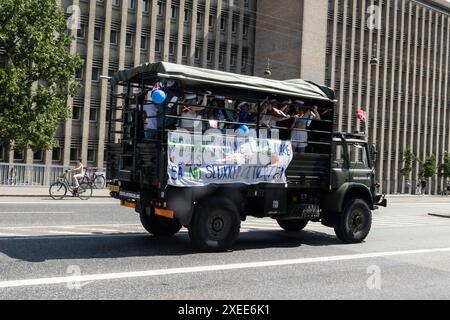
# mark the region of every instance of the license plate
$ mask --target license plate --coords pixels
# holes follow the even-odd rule
[[[155,208],[155,215],[161,216],[172,219],[174,218],[174,212],[170,210],[161,209]]]
[[[117,185],[109,185],[108,188],[111,192],[118,192],[120,191],[120,187]]]

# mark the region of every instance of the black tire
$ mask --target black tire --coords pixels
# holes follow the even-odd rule
[[[66,196],[67,192],[67,188],[63,183],[59,182],[54,182],[49,188],[49,193],[52,199],[57,200],[61,200]]]
[[[142,225],[146,231],[155,236],[160,237],[168,237],[172,236],[178,232],[182,227],[182,226],[178,221],[169,219],[164,217],[155,216],[153,207],[145,206],[143,210],[140,214],[140,220]]]
[[[298,219],[291,219],[289,220],[277,220],[277,222],[282,229],[289,232],[298,232],[304,229],[308,223],[309,221],[310,220]]]
[[[101,189],[105,188],[106,182],[105,178],[102,176],[96,176],[95,180],[94,181],[94,185],[96,189]]]
[[[87,200],[91,198],[93,191],[92,185],[90,183],[82,182],[79,187],[77,191],[77,196],[82,200]]]
[[[370,208],[364,200],[356,198],[352,198],[346,205],[343,212],[339,215],[337,224],[334,229],[338,239],[345,243],[360,243],[366,238],[370,231],[372,222],[372,214]]]
[[[188,229],[190,238],[194,245],[204,252],[217,252],[224,251],[230,248],[238,237],[240,230],[240,217],[236,207],[229,199],[219,197],[210,199],[196,206],[192,220]]]

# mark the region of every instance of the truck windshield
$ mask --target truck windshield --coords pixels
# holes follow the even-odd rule
[[[358,168],[368,168],[369,166],[366,147],[365,144],[355,143],[349,143],[348,146],[348,151],[349,159],[351,167]]]

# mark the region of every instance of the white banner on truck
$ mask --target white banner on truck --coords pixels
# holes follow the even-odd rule
[[[178,131],[170,132],[168,138],[168,167],[169,185],[181,187],[200,186],[211,184],[218,184],[241,183],[247,184],[272,183],[286,183],[285,172],[293,157],[291,141],[285,141],[247,137],[238,137],[231,135],[225,135],[218,130],[210,130],[204,134],[195,134],[185,131]]]

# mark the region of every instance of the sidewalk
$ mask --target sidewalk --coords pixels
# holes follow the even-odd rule
[[[49,196],[49,187],[27,187],[5,186],[0,186],[0,197],[38,197]],[[92,197],[99,198],[108,198],[110,197],[108,189],[94,189]]]

